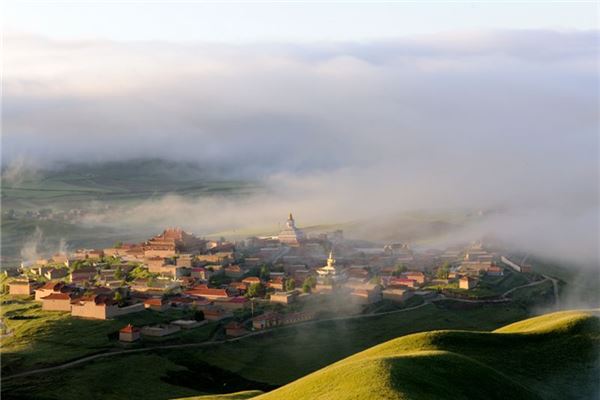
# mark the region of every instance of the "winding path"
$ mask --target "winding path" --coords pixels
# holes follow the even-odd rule
[[[88,356],[59,365],[27,371],[6,377],[3,377],[4,380],[28,376],[41,373],[64,369],[86,363],[94,360],[108,357],[139,353],[156,351],[156,350],[214,346],[244,340],[248,338],[267,334],[276,330],[283,329],[280,327],[253,332],[240,337],[217,341],[213,340],[197,343],[189,343],[157,346],[135,349],[112,351]],[[500,299],[486,300],[478,300],[460,299],[442,296],[435,299],[425,301],[421,304],[408,308],[380,313],[362,314],[317,320],[307,321],[287,326],[294,327],[315,324],[326,322],[351,320],[377,317],[401,313],[418,309],[426,306],[441,300],[449,300],[467,303],[500,303],[513,301],[506,297],[513,292],[521,288],[535,286],[551,280],[553,284],[556,308],[559,303],[557,279],[544,275],[545,279],[533,282],[513,288],[503,293]]]
[[[196,347],[208,347],[228,343],[240,341],[250,337],[260,336],[277,330],[281,330],[283,328],[273,328],[264,330],[253,332],[243,336],[219,341],[209,341],[198,343],[191,343],[167,345],[157,346],[135,349],[112,351],[107,352],[84,357],[79,359],[55,366],[31,370],[1,378],[4,380],[28,376],[41,373],[64,369],[83,364],[98,359],[109,357],[167,349],[174,349]],[[364,314],[301,322],[296,324],[290,325],[287,327],[294,327],[320,323],[324,322],[348,320],[366,318],[376,317],[415,310],[431,304],[430,302],[426,301],[423,303],[413,307],[376,314]]]

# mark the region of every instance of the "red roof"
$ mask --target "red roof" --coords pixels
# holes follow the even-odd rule
[[[128,325],[121,329],[120,332],[125,333],[132,333],[140,331],[140,329],[131,325],[132,324],[128,324]]]
[[[45,284],[44,285],[41,289],[56,291],[60,290],[64,285],[64,283],[60,282],[54,282],[50,281]]]
[[[260,278],[256,277],[247,277],[242,280],[242,282],[247,283],[259,283],[261,282]]]
[[[229,297],[229,295],[225,289],[207,288],[199,287],[201,288],[195,287],[183,293],[187,294],[201,296],[210,296]]]
[[[70,296],[68,294],[64,293],[52,293],[47,296],[43,297],[42,300],[70,300]]]
[[[162,298],[149,298],[144,301],[144,304],[157,306],[161,306],[165,303]]]

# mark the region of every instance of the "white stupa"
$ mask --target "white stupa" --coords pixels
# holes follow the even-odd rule
[[[287,221],[286,222],[286,226],[284,230],[282,230],[278,236],[279,242],[292,246],[298,246],[305,237],[303,232],[295,226],[295,222],[291,212]]]

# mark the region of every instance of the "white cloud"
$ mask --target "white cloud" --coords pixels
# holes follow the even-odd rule
[[[519,221],[530,221],[536,214],[544,232],[569,220],[582,229],[555,249],[584,243],[588,255],[598,250],[587,240],[597,238],[598,220],[589,221],[598,211],[598,32],[491,31],[456,33],[368,43],[337,43],[239,46],[192,43],[120,43],[105,41],[57,41],[25,35],[5,37],[4,79],[3,157],[9,161],[19,156],[46,162],[61,160],[106,160],[153,156],[224,166],[242,175],[261,176],[277,189],[275,197],[245,204],[266,205],[261,212],[248,212],[250,222],[271,218],[292,208],[304,211],[313,221],[328,213],[334,219],[351,214],[363,216],[414,208],[459,207],[509,207],[514,215],[528,216],[506,219],[534,243],[555,243],[560,235],[546,235],[540,239],[531,224],[519,227]],[[192,211],[183,199],[167,198],[174,211],[160,214],[176,219],[180,209]],[[214,216],[212,222],[198,219],[198,225],[230,226],[229,222]],[[231,203],[231,215],[246,212],[239,203]],[[142,204],[137,212],[155,205]]]

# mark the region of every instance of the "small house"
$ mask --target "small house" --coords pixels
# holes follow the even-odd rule
[[[133,342],[139,340],[141,335],[141,331],[140,328],[135,327],[130,324],[129,324],[123,328],[119,331],[119,340],[123,342]]]

